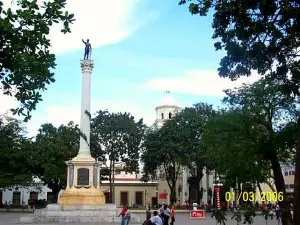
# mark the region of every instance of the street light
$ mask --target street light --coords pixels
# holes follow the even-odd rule
[[[221,208],[220,203],[220,190],[223,185],[221,181],[220,180],[219,174],[218,176],[216,173],[213,185],[214,187],[214,191],[216,195],[215,198],[216,196],[215,200],[217,205],[218,210],[219,209]]]

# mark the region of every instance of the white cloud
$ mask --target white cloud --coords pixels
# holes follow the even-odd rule
[[[142,1],[140,0],[87,0],[83,1],[75,0],[68,0],[66,8],[69,12],[75,14],[76,21],[71,26],[72,33],[66,34],[61,33],[62,25],[54,24],[51,28],[50,33],[50,37],[53,53],[62,53],[70,50],[83,49],[84,47],[80,39],[90,39],[93,48],[110,44],[116,43],[128,37],[137,29],[149,20],[158,15],[152,13],[146,12],[144,17],[136,18],[136,14],[141,7]],[[12,7],[15,11],[16,5],[12,0],[4,0],[4,7]],[[42,0],[37,1],[42,3]]]
[[[11,114],[10,109],[15,108],[16,108],[18,104],[17,103],[13,98],[13,97],[7,95],[3,95],[2,92],[1,88],[0,91],[0,101],[1,105],[0,110],[0,115],[8,113],[10,116]]]
[[[39,113],[34,115],[32,119],[28,123],[28,128],[27,126],[29,136],[35,136],[41,124],[46,123],[51,123],[55,126],[59,126],[62,124],[66,124],[71,121],[73,121],[78,124],[80,123],[80,106],[68,105],[50,105],[43,109],[44,110],[39,110]],[[106,100],[98,100],[91,103],[92,106],[92,115],[96,112],[93,109],[100,110],[104,110],[106,109],[111,112],[129,112],[137,119],[143,118],[145,124],[150,125],[154,123],[155,117],[155,112],[150,112],[141,108],[136,104],[132,102],[118,102],[114,101],[114,102]]]
[[[253,73],[250,77],[241,77],[236,81],[232,81],[227,78],[223,78],[219,77],[218,72],[210,70],[192,70],[190,71],[186,71],[182,76],[170,77],[159,78],[152,80],[142,85],[145,88],[164,91],[165,90],[169,90],[173,92],[191,94],[207,96],[223,96],[224,94],[223,90],[241,86],[244,83],[252,83],[258,80],[260,77],[257,73]]]

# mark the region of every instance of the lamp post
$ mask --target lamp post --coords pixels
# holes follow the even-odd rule
[[[219,175],[216,174],[215,177],[213,185],[214,186],[215,198],[215,202],[217,206],[218,209],[221,209],[220,200],[220,194],[221,188],[223,185],[220,180]]]
[[[158,189],[156,189],[156,199],[155,208],[158,208]]]

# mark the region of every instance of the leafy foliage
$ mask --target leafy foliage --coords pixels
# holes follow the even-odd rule
[[[226,223],[225,223],[227,220],[225,211],[221,209],[214,209],[212,212],[212,213],[211,217],[216,219],[217,224],[224,225],[226,225]]]
[[[42,100],[40,91],[46,90],[47,86],[55,81],[53,72],[52,71],[55,67],[55,55],[49,52],[50,44],[49,36],[50,27],[55,23],[62,23],[63,27],[61,31],[64,33],[70,32],[69,24],[74,21],[74,15],[64,11],[66,4],[66,0],[43,1],[42,5],[36,0],[31,1],[25,0],[10,1],[15,10],[11,8],[4,9],[3,1],[0,1],[0,26],[1,30],[0,43],[0,80],[2,84],[2,90],[4,95],[13,95],[22,105],[12,112],[23,115],[27,121],[30,117],[30,111],[35,110],[36,104]]]
[[[256,215],[255,209],[256,208],[248,207],[246,211],[244,213],[244,220],[243,224],[247,224],[250,225],[254,223],[254,218]]]
[[[176,184],[178,177],[180,174],[180,159],[182,155],[181,146],[175,141],[181,138],[179,132],[173,127],[173,123],[167,121],[161,129],[157,130],[152,129],[148,130],[148,131],[143,144],[143,152],[141,157],[141,161],[144,165],[143,170],[143,176],[142,180],[146,182],[151,179],[152,180],[156,180],[160,178],[166,180],[170,189],[170,200],[172,204],[176,202]]]
[[[203,176],[203,169],[206,168],[208,174],[213,168],[213,163],[212,158],[208,156],[207,149],[203,142],[202,138],[205,124],[208,120],[216,115],[216,111],[212,107],[212,106],[205,103],[198,103],[190,107],[184,109],[179,113],[171,120],[166,122],[169,129],[176,133],[176,138],[171,139],[175,145],[176,144],[177,148],[181,150],[177,153],[181,156],[178,158],[180,165],[181,165],[187,168],[190,175],[188,179],[189,187],[190,189],[189,202],[200,202],[203,194],[203,189],[201,192],[200,183]],[[160,129],[168,129],[164,127]]]
[[[234,213],[232,217],[231,216],[232,221],[233,219],[236,220],[237,224],[238,225],[242,222],[242,214],[240,209],[235,212]]]
[[[67,161],[73,158],[77,155],[79,147],[79,127],[72,122],[69,122],[68,126],[62,125],[57,128],[52,125],[48,123],[41,126],[34,142],[31,149],[30,159],[30,163],[32,167],[33,174],[41,179],[52,191],[54,195],[55,200],[57,201],[58,194],[60,190],[66,187],[66,178],[67,180],[66,172],[67,168],[66,161]]]
[[[91,150],[93,157],[101,157],[103,161],[109,160],[109,169],[110,193],[113,194],[113,189],[112,182],[114,174],[114,166],[116,162],[123,162],[126,164],[125,169],[127,172],[138,171],[139,167],[138,161],[139,159],[140,149],[145,129],[145,125],[143,124],[143,120],[141,119],[136,122],[133,116],[128,113],[111,113],[106,110],[102,112],[100,109],[96,114],[91,123]],[[111,195],[109,199],[114,199]]]
[[[213,38],[217,40],[215,44],[216,50],[226,50],[227,54],[221,61],[219,71],[220,76],[229,77],[233,80],[242,76],[251,76],[251,70],[257,70],[260,75],[267,75],[273,80],[277,80],[284,83],[286,87],[289,91],[299,95],[299,77],[300,70],[299,53],[300,41],[299,39],[300,29],[298,25],[299,17],[299,9],[300,5],[298,1],[292,0],[287,2],[271,0],[265,1],[252,1],[230,0],[221,1],[213,0],[192,1],[189,7],[190,12],[194,15],[206,16],[210,9],[214,9],[214,14],[212,26],[214,30]],[[190,0],[181,0],[178,4],[184,4]]]
[[[26,137],[26,133],[24,128],[22,122],[16,119],[4,116],[0,116],[0,164],[2,165],[0,168],[0,189],[8,189],[17,186],[23,186],[29,184],[32,180],[32,175],[27,165],[27,154],[29,150],[30,146],[30,140]]]
[[[224,103],[227,103],[229,109],[222,116],[213,119],[208,123],[204,135],[205,140],[216,160],[216,164],[219,170],[238,178],[242,181],[251,181],[254,183],[255,179],[261,182],[266,171],[261,169],[261,165],[270,165],[274,174],[275,184],[277,191],[285,193],[285,186],[283,177],[280,166],[280,162],[286,163],[288,159],[294,158],[295,136],[291,127],[296,127],[296,119],[297,106],[296,101],[277,91],[278,85],[265,80],[261,80],[251,85],[246,85],[236,90],[226,91],[227,96],[224,99]],[[288,203],[285,201],[280,202],[282,208],[286,208],[285,216],[289,219]],[[285,141],[287,136],[294,137],[293,141]],[[232,156],[235,156],[235,162],[232,166]]]

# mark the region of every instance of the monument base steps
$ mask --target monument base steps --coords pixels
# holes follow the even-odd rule
[[[65,224],[69,223],[76,224],[92,224],[105,225],[120,224],[121,219],[122,218],[118,217],[120,209],[117,209],[115,204],[106,204],[101,206],[97,205],[66,205],[54,204],[50,204],[44,209],[35,210],[34,214],[28,215],[20,218],[20,223],[23,224]],[[141,221],[139,217],[133,214],[131,216],[130,224],[141,224]]]

